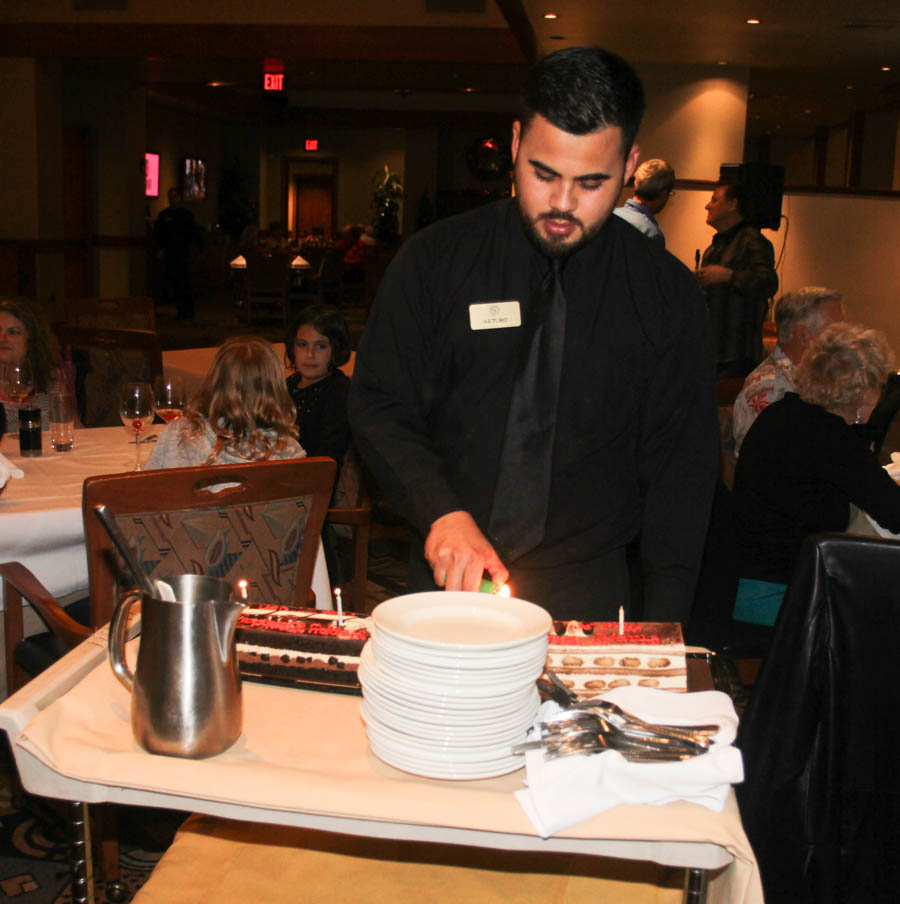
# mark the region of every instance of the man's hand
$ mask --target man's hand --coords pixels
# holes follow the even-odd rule
[[[490,543],[482,533],[469,513],[464,511],[455,511],[441,517],[432,523],[425,545],[425,556],[433,570],[435,583],[447,590],[479,591],[484,571],[488,571],[493,582],[499,585],[507,581],[509,574]]]
[[[720,284],[726,284],[731,280],[733,273],[732,269],[719,265],[712,264],[698,269],[695,272],[696,277],[703,288]]]

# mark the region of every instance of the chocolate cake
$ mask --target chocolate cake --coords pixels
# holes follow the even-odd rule
[[[680,623],[625,623],[621,634],[617,622],[597,622],[591,623],[554,621],[549,640],[547,665],[580,697],[590,697],[618,687],[632,685],[686,692],[687,678],[684,643]]]
[[[236,648],[241,675],[246,679],[286,685],[360,693],[357,671],[362,647],[369,638],[369,619],[350,613],[343,613],[343,625],[339,625],[337,612],[311,609],[296,609],[279,605],[251,604],[239,617],[236,633]]]

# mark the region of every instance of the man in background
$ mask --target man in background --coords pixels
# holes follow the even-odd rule
[[[794,370],[811,341],[831,324],[846,319],[841,294],[827,287],[807,286],[780,297],[775,308],[777,343],[773,351],[746,379],[742,389],[735,401],[733,412],[733,431],[736,455],[749,428],[762,410],[782,397],[785,393],[794,391]]]
[[[190,275],[190,260],[191,246],[200,244],[193,214],[183,206],[181,192],[176,188],[169,188],[167,195],[169,206],[158,214],[154,228],[154,244],[157,256],[163,263],[165,302],[175,304],[178,319],[191,319],[194,314],[194,301]]]
[[[627,200],[624,206],[615,209],[614,213],[651,238],[659,242],[665,247],[665,238],[654,216],[660,213],[674,194],[675,171],[664,160],[656,158],[640,164],[634,174],[634,196]]]
[[[523,113],[511,132],[516,196],[438,222],[414,234],[395,256],[382,281],[357,354],[350,396],[350,418],[359,450],[387,498],[419,534],[410,562],[410,590],[479,590],[485,571],[495,585],[510,581],[513,593],[567,619],[611,620],[631,595],[627,550],[638,536],[645,619],[686,622],[692,601],[717,466],[715,397],[707,312],[693,275],[672,256],[611,213],[640,153],[635,140],[644,106],[642,86],[631,66],[615,55],[593,47],[572,47],[552,53],[529,71],[523,91]]]
[[[705,290],[711,318],[719,377],[744,377],[762,360],[762,327],[768,307],[768,301],[778,289],[778,278],[775,270],[773,246],[753,224],[747,190],[741,183],[722,181],[716,185],[711,199],[706,206],[707,224],[717,230],[712,243],[705,251],[696,274],[699,284]]]

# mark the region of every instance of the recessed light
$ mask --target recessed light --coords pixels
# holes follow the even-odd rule
[[[881,66],[881,71],[886,72],[890,72],[891,70],[891,66]]]
[[[231,83],[224,81],[213,80],[215,81],[210,81],[205,84],[209,87],[223,87],[228,86],[233,83]]]
[[[553,12],[548,12],[543,15],[544,20],[545,19],[552,20],[558,18],[558,14]]]
[[[746,20],[747,25],[748,24],[755,25],[760,24],[760,20],[755,18],[751,18]]]
[[[718,62],[717,60],[717,65],[721,66],[725,66],[729,64],[727,60],[719,60]]]

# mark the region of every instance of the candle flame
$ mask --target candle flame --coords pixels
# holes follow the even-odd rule
[[[512,595],[511,589],[508,584],[504,584],[494,591],[497,595],[508,598]]]
[[[237,583],[238,590],[242,599],[247,600],[248,598],[248,581],[245,579],[240,579]]]

